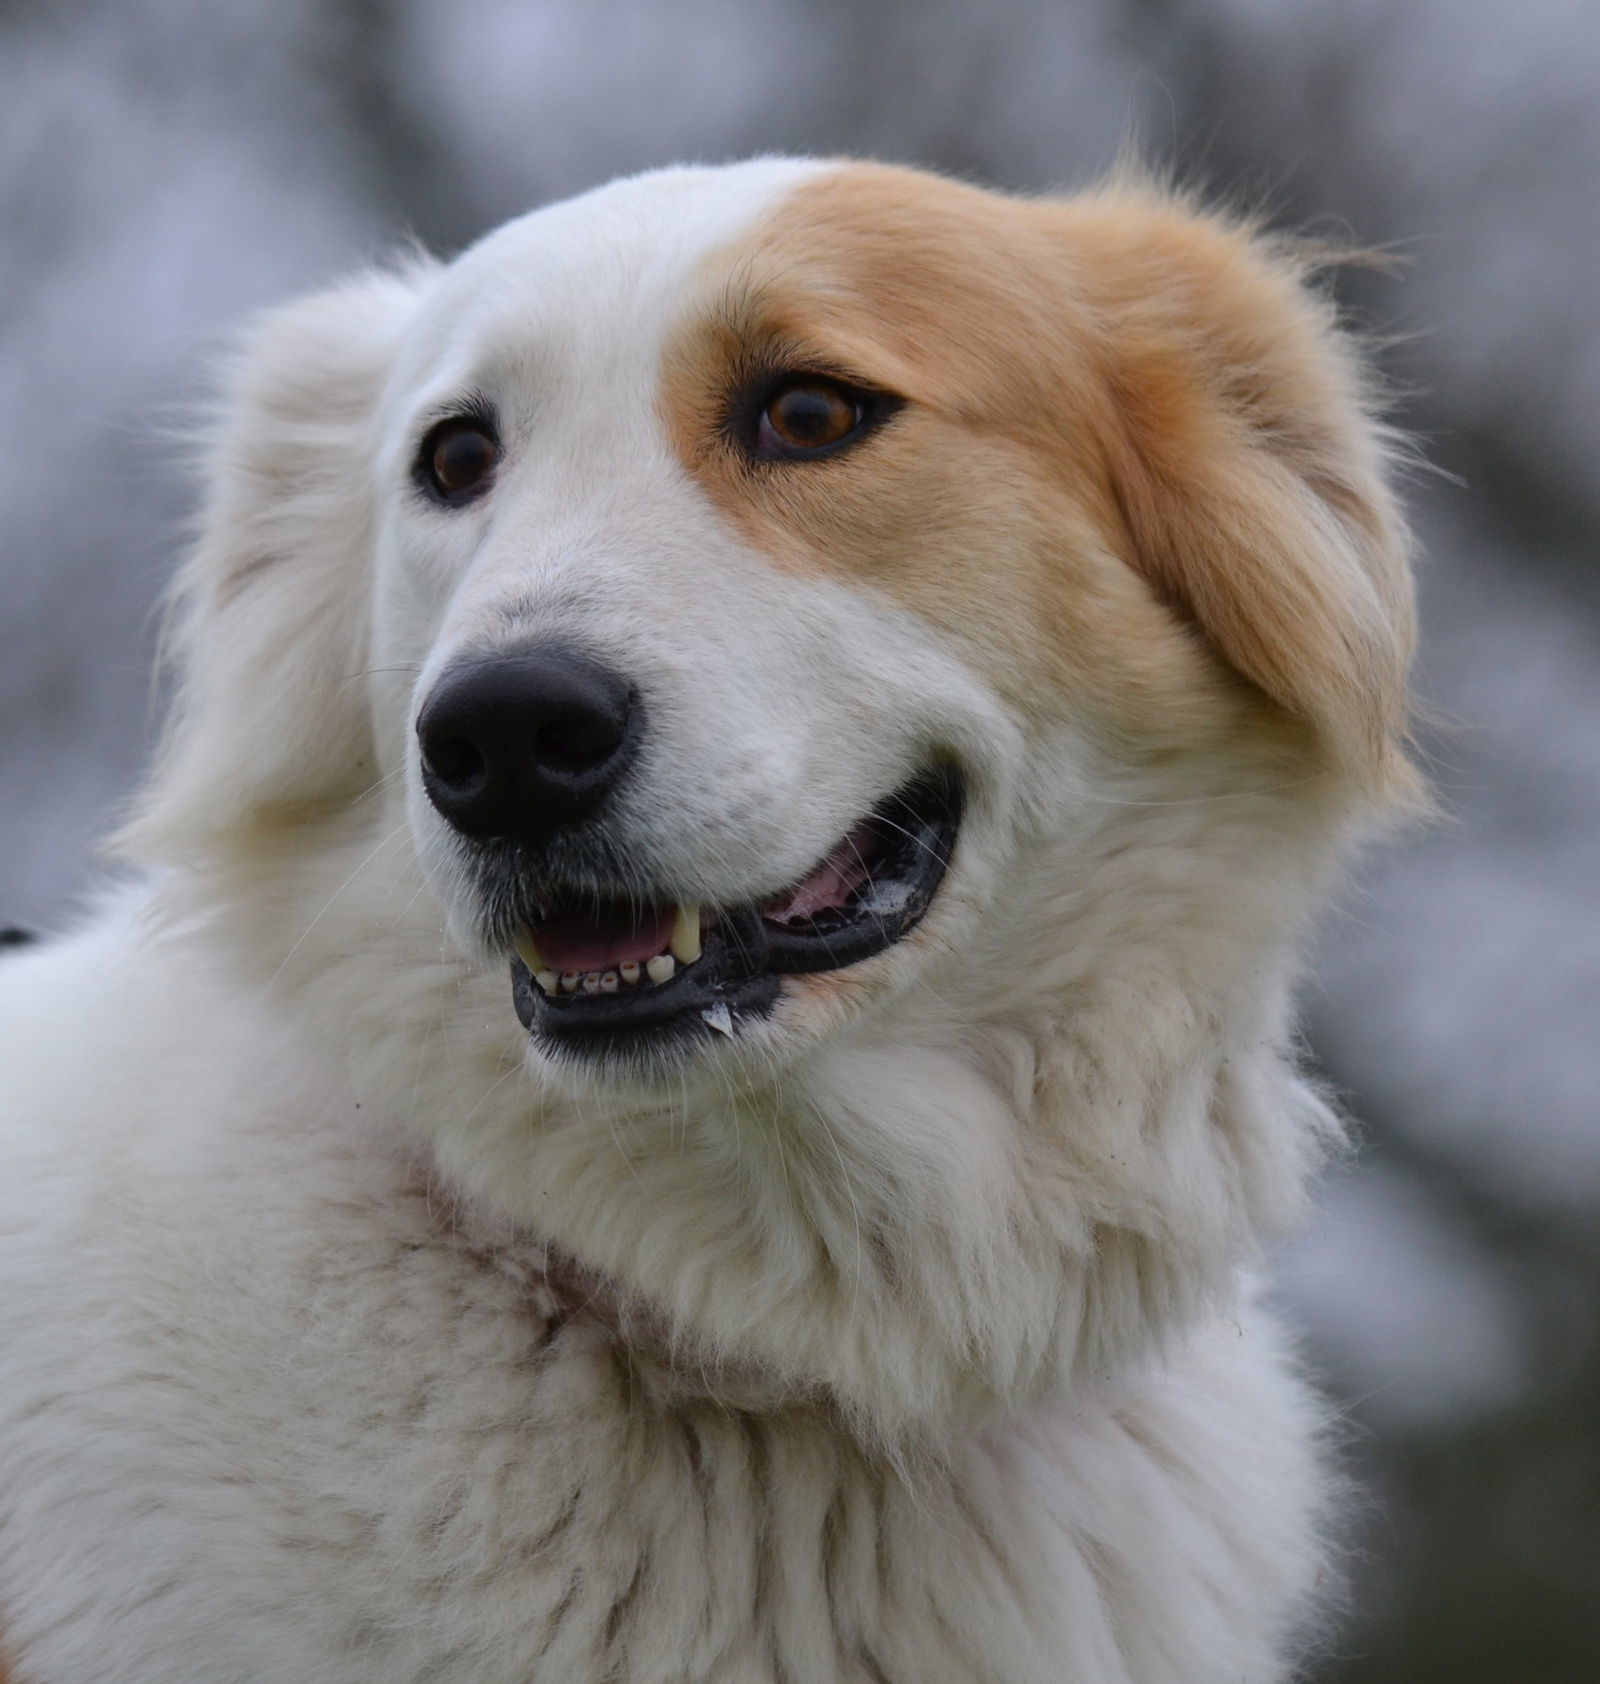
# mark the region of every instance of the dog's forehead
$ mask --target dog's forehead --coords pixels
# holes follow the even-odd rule
[[[561,352],[654,340],[688,293],[710,254],[734,245],[802,183],[839,166],[816,160],[767,158],[730,166],[682,167],[648,172],[526,214],[486,236],[443,271],[431,293],[414,339],[444,351],[446,362],[466,357],[513,364],[525,357],[559,358]]]

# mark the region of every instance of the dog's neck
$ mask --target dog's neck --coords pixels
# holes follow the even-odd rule
[[[643,1392],[668,1405],[689,1400],[710,1401],[731,1410],[766,1414],[798,1404],[810,1413],[838,1414],[821,1390],[796,1388],[750,1357],[720,1349],[692,1328],[676,1327],[645,1290],[627,1287],[561,1249],[533,1228],[496,1211],[461,1188],[428,1156],[412,1160],[412,1187],[426,1207],[429,1230],[438,1246],[469,1259],[476,1267],[515,1282],[525,1297],[530,1341],[535,1350],[547,1349],[570,1327],[600,1337],[631,1370]]]

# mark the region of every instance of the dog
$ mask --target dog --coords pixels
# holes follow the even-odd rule
[[[1332,1508],[1324,1415],[1258,1282],[1262,1244],[1292,1225],[1340,1124],[1294,1062],[1296,953],[1350,846],[1422,798],[1406,749],[1410,550],[1373,380],[1317,280],[1317,254],[1130,176],[1072,198],[1016,198],[896,166],[772,158],[643,174],[511,222],[447,264],[417,258],[267,315],[230,365],[208,438],[199,534],[176,591],[173,717],[118,848],[141,868],[76,931],[0,962],[6,1126],[0,1209],[0,1639],[18,1684],[1268,1684],[1290,1677],[1327,1616]]]

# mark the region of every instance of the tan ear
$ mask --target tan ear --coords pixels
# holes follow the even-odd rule
[[[1405,756],[1407,671],[1415,636],[1409,534],[1389,485],[1391,438],[1375,419],[1369,379],[1328,301],[1307,287],[1318,264],[1311,255],[1147,186],[1121,184],[1048,209],[1074,254],[1075,283],[1099,328],[1096,338],[1114,409],[1111,476],[1134,567],[1206,636],[1223,658],[1280,706],[1310,723],[1339,763],[1382,800],[1414,800],[1419,783]]]
[[[420,281],[415,274],[377,274],[269,313],[251,330],[221,383],[216,422],[205,453],[206,490],[198,541],[175,585],[170,645],[177,669],[177,694],[154,774],[115,845],[135,858],[194,858],[227,837],[265,822],[292,822],[358,796],[374,776],[365,680],[373,535],[372,419],[401,327],[411,314]]]

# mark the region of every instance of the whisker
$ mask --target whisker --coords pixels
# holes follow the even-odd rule
[[[403,820],[372,847],[336,888],[314,915],[275,969],[268,983],[274,983],[293,959],[320,921],[362,872],[388,847],[407,831],[407,825]]]
[[[374,675],[392,673],[400,673],[421,674],[421,664],[411,663],[373,666],[345,675],[337,681],[342,686]]]

